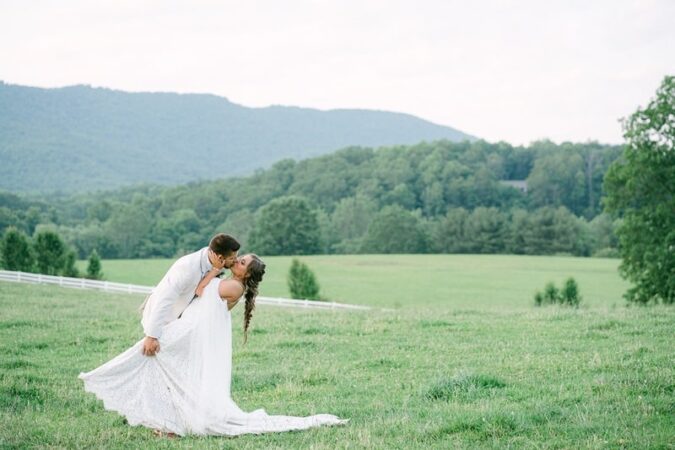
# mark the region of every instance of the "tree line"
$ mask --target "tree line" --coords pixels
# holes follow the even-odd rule
[[[82,275],[76,267],[76,253],[69,245],[65,243],[55,231],[44,229],[38,231],[32,239],[23,232],[13,227],[6,229],[0,240],[0,266],[6,270],[37,273],[70,277],[78,277]],[[100,256],[95,249],[90,254],[85,276],[91,279],[102,279]]]
[[[603,177],[610,164],[619,157],[623,148],[590,142],[580,144],[539,141],[525,147],[502,143],[437,141],[415,145],[378,148],[350,147],[325,156],[300,161],[282,160],[270,168],[246,177],[227,177],[227,161],[212,163],[214,170],[222,169],[223,179],[172,187],[145,185],[105,192],[38,198],[8,193],[0,193],[0,233],[11,226],[31,237],[43,226],[54,230],[85,259],[94,249],[104,258],[174,257],[203,246],[214,233],[222,231],[235,235],[247,249],[263,254],[363,253],[505,253],[595,255],[616,255],[618,244],[613,230],[621,223],[602,213]],[[527,191],[512,187],[513,180],[520,181]]]

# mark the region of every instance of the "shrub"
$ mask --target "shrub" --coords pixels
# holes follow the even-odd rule
[[[572,306],[578,307],[580,303],[581,299],[579,292],[578,286],[574,278],[571,277],[566,280],[564,285],[560,293],[560,298],[561,302]]]
[[[76,256],[75,252],[71,249],[72,250],[67,250],[63,260],[63,266],[61,270],[60,274],[67,277],[79,277],[80,275],[78,270],[75,265],[76,263]]]
[[[101,271],[101,261],[97,251],[93,249],[89,257],[87,269],[87,278],[97,280],[101,279],[103,275]]]
[[[552,304],[556,304],[559,300],[559,289],[555,286],[553,282],[548,282],[544,289],[544,295],[543,293],[545,303]]]
[[[308,299],[319,300],[319,285],[314,274],[307,265],[294,258],[291,265],[288,275],[288,285],[292,298],[299,299]]]
[[[560,304],[578,307],[582,299],[577,282],[574,278],[570,277],[565,282],[562,289],[558,289],[553,282],[548,282],[545,287],[543,293],[541,291],[537,291],[534,296],[534,300],[535,306],[541,306],[547,304]]]
[[[543,304],[544,298],[543,294],[539,291],[538,290],[535,294],[534,298],[535,302],[535,306],[540,306]]]

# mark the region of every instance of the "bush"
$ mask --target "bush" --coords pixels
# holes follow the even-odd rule
[[[307,265],[294,258],[291,265],[288,275],[288,285],[292,298],[299,299],[305,299],[320,300],[319,293],[319,285],[314,274]]]
[[[542,305],[544,301],[544,298],[543,294],[539,291],[538,290],[535,294],[534,298],[535,302],[535,306],[540,306]]]
[[[87,278],[97,280],[101,279],[103,275],[101,271],[101,261],[97,251],[93,249],[89,257],[87,269]]]
[[[550,304],[554,304],[558,302],[559,296],[559,291],[553,282],[548,282],[544,289],[544,302]]]
[[[558,289],[553,282],[548,282],[545,287],[543,293],[541,291],[537,291],[534,296],[535,306],[541,306],[547,304],[560,304],[578,307],[582,299],[579,290],[577,282],[574,278],[570,277],[565,282],[561,290]]]
[[[63,259],[63,266],[60,272],[60,274],[66,277],[71,277],[75,278],[80,276],[79,272],[75,265],[76,263],[76,255],[75,251],[71,249],[67,251]]]
[[[571,277],[566,280],[564,285],[560,293],[560,302],[572,306],[578,307],[580,303],[581,299],[579,292],[578,286],[574,278]]]

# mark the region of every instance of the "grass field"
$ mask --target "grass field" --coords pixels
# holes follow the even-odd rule
[[[387,307],[423,306],[448,308],[531,308],[534,291],[543,288],[546,282],[553,281],[560,286],[566,277],[573,276],[579,284],[587,306],[610,306],[623,305],[622,294],[628,286],[617,274],[619,260],[591,258],[499,255],[362,255],[354,256],[333,255],[301,257],[315,272],[322,288],[322,295],[333,301]],[[174,260],[103,260],[103,271],[107,280],[144,285],[156,285]],[[286,280],[291,257],[266,257],[267,271],[261,287],[261,295],[289,297]],[[80,270],[86,267],[85,262],[80,262]]]
[[[304,448],[323,449],[346,448],[673,448],[675,444],[675,354],[673,347],[675,310],[666,307],[626,308],[620,296],[625,286],[615,273],[615,260],[486,256],[446,257],[303,257],[316,271],[329,297],[337,300],[392,307],[394,311],[316,311],[260,305],[254,314],[249,344],[242,346],[242,308],[234,309],[233,398],[245,411],[263,407],[270,413],[300,415],[326,412],[352,419],[347,426],[286,433],[223,438],[155,439],[147,429],[127,426],[117,414],[104,411],[101,402],[84,392],[77,373],[99,366],[142,337],[136,309],[142,297],[0,282],[0,448]],[[549,280],[560,281],[570,275],[577,277],[584,297],[584,308],[532,307],[532,291]],[[168,262],[141,262],[137,267],[105,261],[104,267],[109,279],[147,284],[160,277]],[[283,295],[287,258],[267,258],[270,269],[265,294]]]

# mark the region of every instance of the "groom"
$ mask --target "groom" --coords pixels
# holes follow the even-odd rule
[[[143,316],[141,321],[145,335],[142,352],[147,356],[153,356],[160,351],[159,339],[163,328],[167,323],[180,317],[182,313],[194,297],[196,287],[205,274],[215,267],[219,269],[232,267],[236,260],[240,244],[231,236],[221,233],[213,237],[208,246],[196,252],[183,256],[177,260],[141,306]]]

